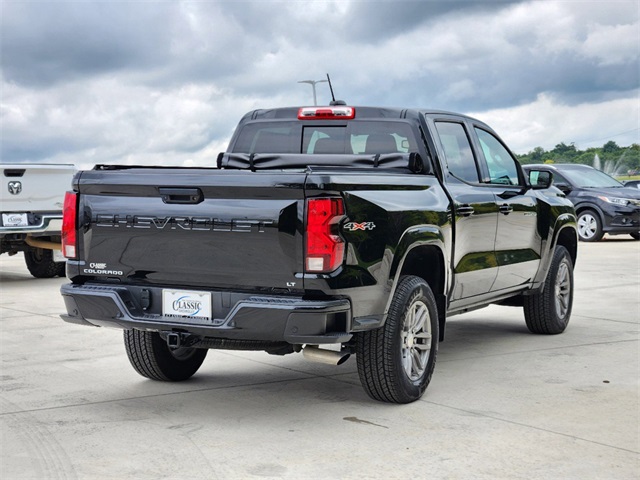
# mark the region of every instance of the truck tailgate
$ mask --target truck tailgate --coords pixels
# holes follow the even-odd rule
[[[64,192],[69,189],[75,170],[74,165],[44,164],[6,164],[1,167],[4,186],[0,190],[0,202],[3,212],[42,212],[61,211],[64,198]]]
[[[79,216],[81,233],[79,243],[81,264],[77,273],[83,276],[110,277],[126,283],[171,286],[260,288],[273,289],[302,287],[301,279],[295,277],[303,270],[303,237],[301,232],[304,196],[305,172],[269,172],[223,171],[212,169],[129,168],[121,170],[83,172],[78,181],[80,195]]]

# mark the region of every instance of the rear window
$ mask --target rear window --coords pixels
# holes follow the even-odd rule
[[[312,125],[295,122],[280,122],[247,124],[243,127],[233,148],[233,153],[284,153],[327,154],[373,154],[418,152],[417,143],[411,127],[408,123],[383,121],[353,121],[338,126],[333,121],[331,125]]]

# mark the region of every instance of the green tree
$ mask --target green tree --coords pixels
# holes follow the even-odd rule
[[[553,150],[549,152],[553,158],[556,163],[573,163],[573,160],[578,153],[574,143],[568,145],[563,142],[556,145]]]
[[[616,153],[620,151],[620,148],[615,141],[608,141],[608,142],[604,144],[602,148],[602,152],[606,154],[612,153]]]
[[[521,164],[555,163],[578,163],[593,166],[595,156],[599,155],[601,168],[608,166],[616,166],[617,170],[626,172],[630,170],[636,171],[640,171],[640,144],[635,143],[627,147],[620,147],[614,141],[610,141],[601,147],[597,148],[591,147],[585,150],[578,150],[574,143],[566,144],[564,141],[556,145],[553,150],[547,151],[540,147],[536,147],[526,154],[520,155],[516,155]]]
[[[627,147],[626,151],[627,153],[625,157],[625,161],[628,166],[630,170],[640,170],[640,144],[633,144],[629,147]]]
[[[546,152],[543,148],[538,146],[533,149],[533,151],[529,152],[529,155],[531,159],[532,163],[541,163]]]
[[[596,153],[595,149],[589,149],[588,151],[582,152],[574,159],[576,163],[583,164],[591,166],[593,165],[594,158]]]

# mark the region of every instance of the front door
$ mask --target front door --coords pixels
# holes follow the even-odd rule
[[[532,281],[539,267],[540,262],[541,238],[538,228],[538,200],[531,190],[526,188],[515,160],[497,137],[484,129],[474,127],[478,142],[486,164],[488,183],[492,188],[498,210],[498,225],[495,243],[495,253],[498,266],[498,274],[491,290],[496,291],[528,284]]]

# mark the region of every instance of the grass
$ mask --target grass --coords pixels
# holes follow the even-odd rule
[[[618,181],[622,182],[630,180],[640,180],[640,175],[634,175],[630,176],[626,175],[624,175],[615,177]]]

